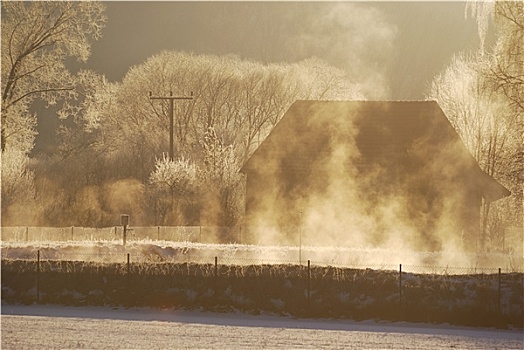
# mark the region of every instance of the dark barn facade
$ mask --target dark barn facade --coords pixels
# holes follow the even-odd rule
[[[300,225],[312,212],[329,217],[331,221],[346,220],[347,231],[339,231],[339,235],[350,235],[351,227],[359,225],[367,228],[378,244],[391,228],[401,222],[403,227],[416,233],[417,246],[432,250],[439,249],[439,236],[445,231],[460,238],[465,246],[474,250],[479,238],[481,200],[494,201],[510,194],[508,190],[481,170],[436,102],[432,101],[408,101],[390,102],[368,101],[296,101],[240,170],[246,175],[246,217],[249,225],[270,225],[281,227]],[[331,216],[331,212],[338,212],[337,216]]]

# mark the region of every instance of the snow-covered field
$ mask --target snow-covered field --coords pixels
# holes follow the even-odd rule
[[[110,240],[108,241],[77,241],[55,242],[44,241],[22,242],[2,242],[2,258],[15,259],[36,259],[37,251],[40,251],[40,259],[125,262],[128,253],[132,261],[156,261],[214,263],[214,257],[218,258],[220,264],[236,265],[267,264],[303,264],[310,260],[313,265],[397,270],[402,263],[403,271],[410,272],[443,274],[496,273],[500,267],[503,272],[524,272],[524,259],[518,255],[496,254],[467,254],[449,251],[436,253],[374,248],[359,248],[304,246],[268,246],[233,244],[205,244],[201,243],[145,240],[129,242],[125,248],[120,240]]]
[[[285,317],[263,315],[257,316],[242,314],[217,314],[205,312],[145,309],[118,309],[86,307],[40,306],[3,305],[1,321],[2,331],[1,349],[48,349],[52,348],[97,349],[101,348],[122,349],[340,349],[438,349],[446,348],[461,349],[522,349],[524,344],[522,331],[513,331],[413,324],[409,323],[380,323],[372,321],[359,322],[338,320],[301,320]]]

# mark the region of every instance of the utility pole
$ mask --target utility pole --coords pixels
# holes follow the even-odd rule
[[[174,159],[174,126],[174,100],[188,100],[193,99],[193,92],[191,92],[191,96],[173,96],[173,92],[171,90],[169,96],[153,96],[150,90],[149,95],[151,100],[169,100],[170,125],[170,143],[169,156],[171,161],[175,160]]]

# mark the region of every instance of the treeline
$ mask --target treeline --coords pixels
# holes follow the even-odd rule
[[[350,82],[343,71],[332,67],[317,58],[291,64],[264,64],[242,60],[233,56],[195,55],[181,52],[166,51],[152,57],[142,64],[131,68],[121,83],[110,83],[102,78],[95,82],[96,87],[86,103],[88,110],[83,115],[62,124],[58,131],[58,147],[55,153],[38,155],[30,160],[30,169],[34,170],[34,197],[26,196],[22,204],[13,198],[13,204],[3,209],[4,225],[21,224],[29,219],[36,223],[52,226],[74,225],[97,226],[113,226],[121,213],[130,214],[134,225],[207,225],[230,226],[238,224],[243,212],[244,180],[237,170],[263,140],[293,102],[299,99],[348,99],[361,98],[357,85]],[[174,159],[168,158],[170,113],[168,100],[150,99],[150,92],[155,96],[193,96],[188,100],[175,100],[174,105]],[[31,208],[31,217],[19,217],[19,207]]]

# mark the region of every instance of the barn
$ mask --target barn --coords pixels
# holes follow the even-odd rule
[[[350,244],[385,244],[393,234],[400,235],[419,249],[439,250],[444,241],[452,241],[473,249],[478,243],[480,231],[480,210],[482,199],[491,202],[509,195],[509,191],[482,170],[467,149],[436,101],[296,101],[242,167],[240,171],[246,175],[246,218],[249,225],[279,227],[305,227],[320,240],[333,235]]]

